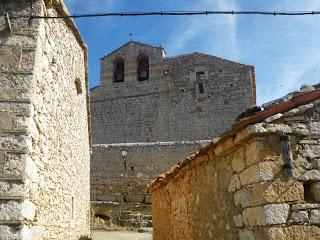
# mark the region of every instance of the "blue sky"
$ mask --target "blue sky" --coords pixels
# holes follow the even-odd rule
[[[104,55],[132,39],[159,46],[163,44],[169,56],[196,51],[203,52],[243,63],[255,65],[256,71],[258,105],[297,89],[303,84],[312,84],[320,82],[320,15],[317,16],[292,17],[244,16],[231,16],[163,17],[159,16],[130,18],[131,17],[113,17],[89,19],[78,19],[77,24],[82,35],[89,47],[89,70],[90,88],[99,84],[99,71],[100,66],[99,59]],[[320,0],[254,0],[119,0],[65,0],[70,12],[75,13],[108,12],[121,11],[210,10],[266,10],[277,11],[320,10]],[[133,32],[133,37],[128,36]]]

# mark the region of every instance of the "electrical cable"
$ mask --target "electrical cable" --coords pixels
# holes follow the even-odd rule
[[[43,19],[61,19],[74,18],[72,19],[81,18],[105,17],[128,17],[151,16],[184,16],[207,15],[255,15],[278,16],[298,16],[315,15],[319,15],[320,11],[278,11],[280,12],[272,11],[156,11],[152,12],[120,12],[100,13],[78,14],[69,15],[65,16],[41,16],[37,15],[33,16],[22,16],[10,17],[13,18],[20,18]]]

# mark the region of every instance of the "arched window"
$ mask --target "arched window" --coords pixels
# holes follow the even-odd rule
[[[138,58],[138,81],[145,81],[149,79],[149,60],[148,56],[144,55],[140,55]]]
[[[114,61],[114,82],[124,82],[124,60],[121,58],[119,58]]]

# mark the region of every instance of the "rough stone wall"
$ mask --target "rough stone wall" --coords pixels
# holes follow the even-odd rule
[[[205,155],[190,156],[194,160],[169,178],[157,182],[151,186],[153,206],[154,239],[179,239],[178,235],[183,239],[236,239],[245,240],[284,239],[320,239],[320,216],[319,211],[320,207],[319,132],[320,112],[319,101],[310,104],[300,107],[283,114],[279,114],[268,119],[263,123],[257,124],[248,128],[210,148]],[[283,170],[283,151],[281,147],[280,134],[289,136],[291,146],[289,154],[292,160],[293,176],[285,176]],[[208,220],[208,216],[218,216],[217,219]],[[205,197],[202,203],[201,195]],[[209,179],[215,176],[214,181]],[[214,200],[221,197],[218,202]],[[226,229],[219,228],[223,225]],[[215,228],[218,232],[212,232]],[[223,232],[224,236],[218,236]],[[197,184],[192,185],[193,181]]]
[[[0,177],[0,239],[78,239],[81,235],[89,235],[89,170],[89,147],[86,80],[86,49],[76,38],[77,34],[72,30],[71,25],[63,20],[32,20],[30,26],[28,19],[11,19],[12,32],[0,30],[0,82],[1,86],[0,103],[1,124]],[[0,16],[6,11],[13,16],[30,14],[30,1],[6,1],[0,3]],[[52,7],[39,0],[33,3],[33,14],[39,15],[48,14],[57,15],[56,8],[61,15],[65,10],[60,2],[54,1]],[[83,91],[82,95],[77,93],[75,82],[76,78],[80,79]]]
[[[151,203],[150,195],[147,192],[147,184],[165,169],[169,168],[185,157],[186,153],[190,152],[200,147],[201,145],[206,143],[206,141],[201,142],[176,142],[154,143],[111,144],[107,145],[94,145],[92,151],[92,159],[94,159],[91,164],[91,201],[131,202]]]
[[[234,206],[233,201],[233,194],[227,191],[232,175],[232,171],[230,166],[233,155],[231,154],[209,161],[210,154],[199,157],[197,165],[188,167],[184,169],[166,185],[158,188],[152,192],[154,236],[154,240],[185,239],[236,239],[237,233],[233,221],[233,215],[237,213],[238,207]]]
[[[175,141],[190,141],[208,139],[212,139],[228,129],[236,116],[255,103],[253,67],[237,63],[200,53],[196,53],[170,58],[163,58],[162,49],[131,42],[113,53],[101,59],[101,81],[100,86],[92,90],[91,101],[93,128],[93,140],[94,144],[142,142]],[[139,82],[137,78],[137,59],[140,53],[149,54],[150,64],[150,80]],[[113,61],[120,56],[124,59],[125,69],[125,78],[124,82],[113,83]],[[199,93],[199,84],[203,84],[204,93]],[[203,76],[197,78],[197,73],[203,72]],[[185,128],[186,124],[193,127]]]

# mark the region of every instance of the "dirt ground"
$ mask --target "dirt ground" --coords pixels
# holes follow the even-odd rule
[[[152,240],[152,233],[146,233],[128,232],[106,232],[94,231],[92,234],[93,240]]]

